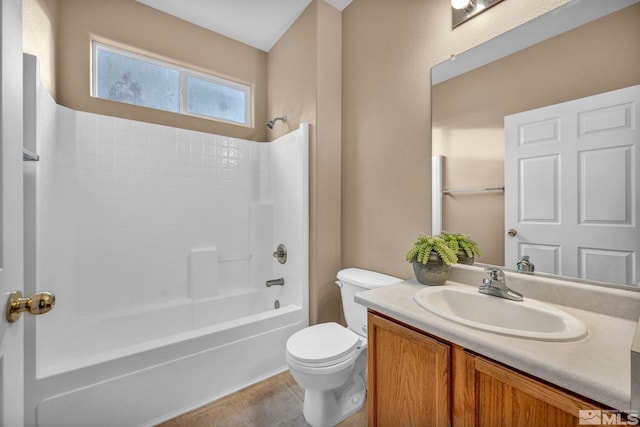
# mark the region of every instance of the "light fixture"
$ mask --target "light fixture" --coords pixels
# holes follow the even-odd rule
[[[454,28],[490,8],[503,0],[451,0],[452,12],[452,28]]]
[[[468,7],[471,2],[471,0],[451,0],[451,4],[452,8],[460,10],[460,9],[464,9]]]

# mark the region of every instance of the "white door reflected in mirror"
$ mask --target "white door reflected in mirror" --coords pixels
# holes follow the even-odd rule
[[[576,277],[583,279],[633,285],[639,283],[640,259],[637,246],[640,239],[640,213],[634,201],[640,187],[640,174],[635,173],[634,166],[640,164],[640,131],[633,123],[640,123],[640,85],[520,113],[505,117],[505,228],[518,229],[517,235],[505,237],[505,265],[514,266],[523,255],[528,255],[536,265],[536,271]]]

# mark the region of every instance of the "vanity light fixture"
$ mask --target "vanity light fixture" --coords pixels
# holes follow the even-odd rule
[[[457,9],[466,9],[471,3],[471,1],[469,0],[451,0],[451,2],[452,8]]]
[[[503,0],[451,0],[452,12],[452,29],[481,13]]]

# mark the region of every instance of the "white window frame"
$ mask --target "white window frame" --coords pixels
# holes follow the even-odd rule
[[[97,98],[114,102],[122,102],[107,98],[99,97],[97,94],[98,75],[97,58],[97,48],[105,51],[172,70],[180,73],[180,91],[179,114],[225,123],[246,127],[252,127],[252,90],[251,86],[196,71],[191,69],[166,62],[154,58],[111,46],[97,41],[92,41],[91,97]],[[188,111],[188,86],[187,82],[189,77],[193,77],[220,85],[238,90],[243,91],[245,95],[244,118],[244,123],[211,116],[193,113]],[[156,108],[140,105],[127,103],[125,104],[146,108],[154,109]],[[157,110],[170,112],[170,111],[159,109]]]

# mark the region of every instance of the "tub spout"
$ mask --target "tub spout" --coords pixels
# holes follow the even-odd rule
[[[268,280],[266,281],[266,285],[267,287],[276,286],[284,286],[285,283],[284,278],[280,278],[278,279]]]

